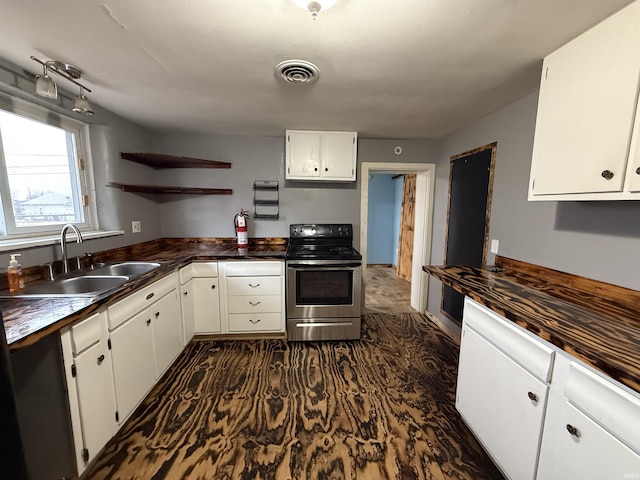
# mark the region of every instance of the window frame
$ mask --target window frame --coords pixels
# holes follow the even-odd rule
[[[70,173],[70,177],[78,177],[80,181],[80,195],[78,207],[83,210],[84,222],[80,223],[73,223],[83,232],[99,232],[99,227],[96,202],[95,180],[92,166],[89,133],[89,124],[66,116],[51,110],[14,97],[8,98],[0,94],[0,110],[48,125],[60,128],[74,135],[76,162],[75,168]],[[6,200],[0,197],[0,243],[32,239],[40,237],[49,237],[59,232],[63,224],[49,225],[34,227],[16,227],[11,204],[5,206]],[[3,196],[9,196],[8,174],[3,151],[0,148],[0,186],[3,192]],[[83,203],[83,197],[87,199],[85,206]]]

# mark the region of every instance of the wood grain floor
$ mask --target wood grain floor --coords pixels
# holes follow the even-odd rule
[[[193,341],[86,474],[85,479],[337,479],[503,479],[462,422],[454,407],[458,346],[418,313],[383,314],[370,312],[364,316],[362,340],[350,342],[288,343],[284,340],[224,341]]]

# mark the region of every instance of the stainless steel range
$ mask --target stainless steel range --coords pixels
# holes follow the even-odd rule
[[[287,339],[293,341],[339,340],[359,339],[361,326],[361,274],[362,256],[352,247],[353,239],[353,229],[351,224],[295,224],[290,226],[289,246],[286,255],[286,287]]]

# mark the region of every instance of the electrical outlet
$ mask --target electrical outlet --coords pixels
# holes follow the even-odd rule
[[[499,244],[499,240],[495,239],[492,239],[491,242],[490,252],[494,254],[497,254],[498,252]]]
[[[141,231],[141,221],[132,221],[132,233],[140,233]]]

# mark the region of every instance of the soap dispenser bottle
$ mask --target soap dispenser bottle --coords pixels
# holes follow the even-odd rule
[[[22,274],[22,268],[16,258],[18,256],[22,256],[19,254],[10,254],[11,259],[8,266],[7,273],[8,277],[9,293],[18,293],[22,291],[24,287],[24,282]]]

